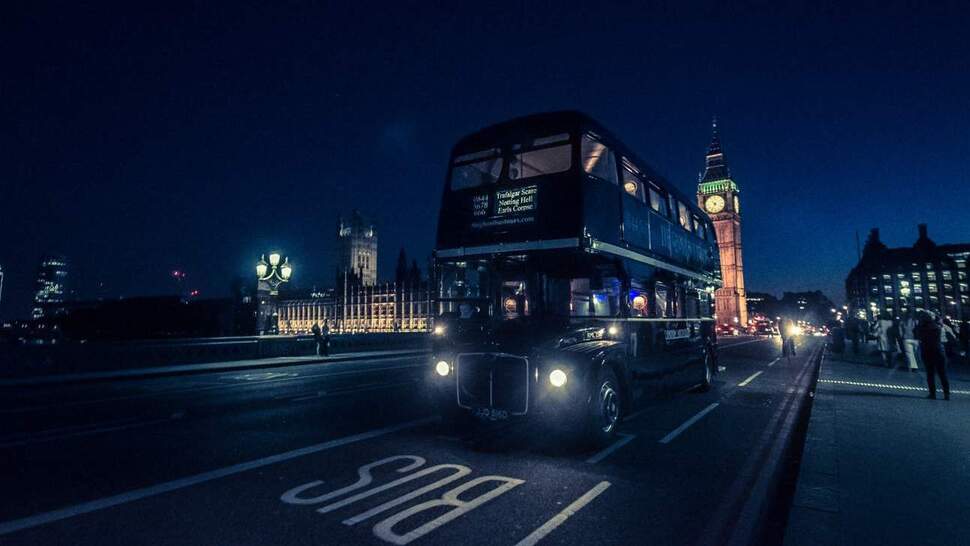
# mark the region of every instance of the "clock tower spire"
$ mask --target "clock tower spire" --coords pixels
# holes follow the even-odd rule
[[[731,176],[721,144],[716,116],[712,123],[712,138],[706,155],[705,170],[700,179],[697,192],[698,205],[706,211],[714,224],[718,243],[723,285],[715,294],[716,313],[719,322],[732,324],[742,327],[747,325],[746,295],[744,282],[740,223],[739,188]]]

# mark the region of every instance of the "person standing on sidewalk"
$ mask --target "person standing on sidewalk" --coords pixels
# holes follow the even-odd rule
[[[903,349],[910,372],[917,372],[919,368],[917,361],[917,354],[919,350],[919,342],[916,337],[916,332],[918,324],[913,312],[909,311],[899,325],[900,333],[902,339]]]
[[[323,343],[323,339],[320,328],[319,324],[316,323],[315,322],[311,328],[311,332],[313,336],[315,344],[316,352],[316,356],[321,356],[321,350]]]
[[[935,375],[939,375],[945,400],[950,400],[950,392],[949,383],[946,371],[946,358],[942,340],[943,332],[942,323],[936,315],[926,310],[918,325],[916,334],[920,344],[921,354],[926,371],[929,394],[927,398],[936,399]]]
[[[325,323],[322,330],[322,344],[323,356],[330,356],[331,335],[329,323]]]
[[[881,313],[875,324],[875,332],[878,349],[882,357],[884,365],[891,368],[893,365],[893,353],[891,336],[892,322],[888,313]]]

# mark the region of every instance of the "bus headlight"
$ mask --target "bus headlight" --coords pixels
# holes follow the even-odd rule
[[[442,360],[437,362],[435,366],[435,370],[437,374],[443,377],[449,375],[451,369],[450,364],[446,361]]]
[[[566,384],[567,380],[567,375],[563,370],[559,369],[554,369],[549,376],[550,383],[556,388],[562,387]]]
[[[446,332],[446,327],[443,325],[435,325],[433,331],[434,335],[437,336],[443,336]]]

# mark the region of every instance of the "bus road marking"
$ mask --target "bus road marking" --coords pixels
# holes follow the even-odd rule
[[[516,546],[533,546],[554,530],[611,486],[611,482],[603,481],[598,484],[565,508],[560,512],[526,537],[516,544]]]
[[[601,461],[637,437],[632,434],[619,433],[620,439],[619,439],[609,446],[587,459],[586,463],[591,464],[595,464]]]
[[[743,387],[746,386],[764,372],[762,371],[757,371],[743,381],[738,384],[739,387]]]
[[[688,428],[707,414],[720,405],[716,402],[711,404],[699,412],[662,438],[659,443],[664,444],[668,444]]]
[[[329,441],[186,477],[71,506],[18,519],[0,522],[0,536],[47,524],[174,491],[278,463],[412,428],[438,421],[436,417],[428,417]]]

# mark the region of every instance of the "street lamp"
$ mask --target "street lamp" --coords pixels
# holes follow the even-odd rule
[[[293,272],[293,268],[289,263],[287,257],[283,257],[279,252],[274,252],[269,255],[268,260],[266,255],[261,256],[256,265],[256,271],[258,280],[260,284],[260,288],[267,287],[271,295],[278,295],[278,289],[281,284],[288,282]]]

